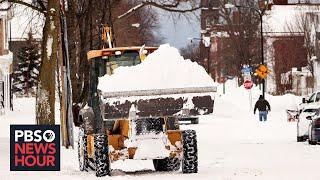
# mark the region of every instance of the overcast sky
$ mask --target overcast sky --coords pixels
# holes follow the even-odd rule
[[[179,49],[186,46],[186,45],[191,41],[187,39],[190,37],[200,37],[200,23],[198,19],[194,14],[190,15],[188,19],[184,17],[178,18],[172,18],[171,14],[162,10],[157,10],[159,17],[160,29],[159,31],[163,38],[166,38],[162,41],[165,43],[169,43],[170,45],[175,47]]]

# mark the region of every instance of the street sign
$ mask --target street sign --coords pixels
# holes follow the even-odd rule
[[[249,80],[245,80],[247,81],[244,81],[244,85],[245,89],[251,89],[253,86],[253,82]]]
[[[244,74],[250,74],[252,72],[252,68],[250,67],[245,67],[240,71]]]
[[[267,76],[269,72],[269,70],[266,65],[261,64],[258,68],[258,70],[257,68],[255,72],[261,79],[265,79]]]

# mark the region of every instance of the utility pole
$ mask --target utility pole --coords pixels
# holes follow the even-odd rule
[[[61,5],[60,3],[61,9],[60,19],[61,25],[61,47],[62,51],[61,55],[62,57],[60,63],[59,63],[61,71],[61,87],[62,91],[61,98],[61,131],[63,143],[63,144],[67,149],[70,145],[73,149],[74,145],[73,130],[73,125],[72,102],[72,95],[70,75],[69,54],[68,48],[67,33],[67,29],[65,11],[65,1],[61,0]]]

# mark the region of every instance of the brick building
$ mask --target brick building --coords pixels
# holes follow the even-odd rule
[[[265,21],[264,27],[266,46],[265,44],[267,65],[273,70],[267,80],[267,88],[270,93],[278,94],[282,94],[289,91],[299,95],[305,95],[310,93],[315,90],[317,86],[316,79],[318,77],[312,75],[314,72],[313,64],[317,64],[317,60],[312,60],[313,57],[319,57],[318,42],[319,42],[318,33],[320,29],[319,25],[320,9],[318,4],[296,4],[292,1],[277,5],[272,5],[270,11],[267,12],[264,19]],[[308,24],[307,26],[303,26],[303,24]]]
[[[304,92],[294,92],[297,94],[305,94],[313,90],[313,85],[309,77],[302,77],[302,74],[298,75],[299,70],[304,69],[310,64],[310,52],[305,47],[306,35],[301,29],[292,27],[288,29],[288,25],[297,19],[292,16],[295,14],[302,8],[304,13],[310,17],[310,13],[307,13],[306,9],[310,9],[310,7],[317,7],[320,2],[320,0],[310,0],[306,2],[302,0],[274,0],[269,2],[268,9],[263,17],[264,47],[265,61],[271,70],[272,72],[267,80],[267,89],[270,93],[279,94],[296,89],[309,89]],[[201,33],[202,37],[207,36],[211,37],[211,44],[210,51],[201,44],[201,51],[204,56],[203,64],[207,66],[208,64],[206,60],[209,56],[210,67],[209,65],[210,72],[216,80],[225,75],[222,66],[223,54],[229,48],[225,46],[230,39],[226,33],[226,24],[220,16],[219,18],[219,0],[202,0],[202,6],[207,8],[203,8],[201,11]],[[235,8],[232,13],[233,25],[242,24],[238,21],[241,19]],[[295,73],[291,73],[291,79],[287,81],[284,81],[284,75],[293,72],[293,68]],[[305,78],[298,81],[301,82],[301,87],[294,87],[298,77]],[[318,27],[315,27],[316,34],[310,35],[309,33],[310,38],[318,37]],[[317,26],[319,22],[311,22],[312,27]],[[260,40],[258,37],[256,46],[260,47]],[[265,1],[261,1],[257,6],[262,5]],[[315,44],[315,49],[318,49],[318,43]],[[240,67],[238,69],[234,69],[234,71],[239,71]],[[293,77],[292,74],[297,75],[297,77]],[[236,1],[229,1],[234,4]],[[319,57],[317,54],[315,51],[315,56]],[[301,73],[305,75],[311,73]],[[229,61],[234,62],[231,58]],[[320,78],[319,80],[319,88],[320,86]]]

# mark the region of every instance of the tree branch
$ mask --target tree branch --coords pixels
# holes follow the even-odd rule
[[[0,11],[8,11],[10,8],[11,10],[12,4],[9,4],[11,5],[5,8],[0,8]]]
[[[118,19],[120,19],[126,17],[130,15],[134,12],[144,7],[145,6],[151,6],[168,11],[172,12],[183,13],[192,12],[201,8],[201,6],[193,7],[192,7],[188,9],[178,9],[179,4],[180,6],[180,1],[175,2],[177,3],[170,4],[164,3],[166,4],[161,4],[154,2],[150,0],[146,0],[134,7],[129,10],[125,13],[119,16],[118,15]]]
[[[43,2],[44,1],[38,0],[37,1],[37,3],[40,5],[41,9],[46,10],[46,8]]]
[[[21,0],[1,0],[0,3],[0,4],[5,2],[9,2],[22,5],[30,8],[44,14],[46,13],[46,10],[44,9],[42,9],[33,5],[28,3]]]

